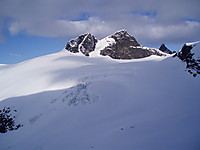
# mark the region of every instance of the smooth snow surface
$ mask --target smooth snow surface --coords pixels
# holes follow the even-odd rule
[[[196,41],[198,42],[186,43],[187,46],[192,46],[193,47],[200,43],[200,41]]]
[[[24,126],[15,131],[11,131],[4,134],[0,134],[0,149],[5,150],[200,150],[200,104],[199,91],[200,79],[198,75],[196,78],[185,72],[185,64],[181,62],[178,58],[154,56],[134,61],[113,60],[107,57],[96,57],[92,58],[70,53],[62,50],[61,52],[37,58],[13,65],[0,66],[0,101],[0,109],[6,107],[10,107],[17,110],[15,122]]]

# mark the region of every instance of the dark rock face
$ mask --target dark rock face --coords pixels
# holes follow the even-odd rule
[[[85,56],[89,56],[89,53],[95,50],[95,47],[98,40],[95,37],[89,33],[88,34],[84,34],[79,36],[79,37],[68,42],[65,48],[67,50],[74,53],[82,52]]]
[[[119,31],[110,36],[111,38],[115,39],[117,46],[119,46],[120,49],[120,45],[122,47],[137,46],[141,46],[136,40],[133,36],[131,36],[126,30],[122,30],[120,31]]]
[[[153,55],[164,56],[166,56],[153,49],[145,49],[145,48],[141,46],[137,47],[129,46],[131,47],[122,47],[121,49],[117,49],[117,46],[115,45],[114,45],[106,47],[104,50],[102,50],[100,54],[104,56],[108,55],[109,56],[114,59],[135,59],[147,57]]]
[[[100,54],[104,56],[108,56],[107,55],[114,59],[132,59],[148,57],[148,56],[153,55],[163,56],[165,55],[154,49],[144,47],[139,44],[134,37],[129,34],[128,33],[127,31],[123,30],[118,32],[108,37],[111,38],[113,38],[115,41],[115,43],[106,47],[102,50],[101,50]]]
[[[189,58],[187,57],[191,57],[191,53],[192,55],[191,50],[193,47],[191,46],[187,46],[185,43],[184,45],[181,50],[181,52],[180,50],[177,54],[179,58],[183,61],[185,61]]]
[[[170,54],[174,53],[166,47],[165,44],[162,44],[159,49],[160,50],[165,53]]]
[[[194,56],[194,52],[193,54],[191,51],[194,46],[191,45],[189,46],[185,44],[184,45],[182,48],[175,56],[179,57],[179,59],[180,59],[184,62],[186,63],[186,70],[195,77],[199,74],[200,74],[200,60],[199,56],[196,60],[193,56]]]

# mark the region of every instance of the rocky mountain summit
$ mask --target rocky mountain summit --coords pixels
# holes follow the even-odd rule
[[[186,71],[187,71],[195,77],[199,74],[200,74],[200,58],[195,58],[193,53],[190,51],[200,42],[187,43],[183,45],[182,49],[178,52],[172,51],[167,48],[165,44],[162,44],[159,49],[156,49],[143,46],[131,35],[125,30],[120,30],[111,35],[106,37],[101,40],[99,40],[93,35],[89,33],[83,34],[79,36],[75,39],[73,39],[66,44],[65,48],[66,50],[73,53],[81,53],[86,56],[90,57],[91,55],[92,57],[95,51],[95,56],[108,56],[112,58],[113,59],[120,59],[124,60],[131,59],[136,59],[148,57],[152,55],[161,56],[165,56],[168,54],[174,54],[174,57],[177,57],[182,61],[186,63]]]
[[[78,53],[80,52],[86,56],[90,56],[90,53],[94,51],[99,51],[99,55],[104,56],[109,56],[114,59],[134,59],[147,57],[152,55],[163,56],[167,56],[164,53],[157,49],[156,49],[145,47],[139,44],[136,39],[125,30],[121,30],[101,40],[97,40],[94,36],[88,33],[89,34],[84,34],[79,36],[79,37],[68,42],[65,48],[67,50],[74,53]],[[102,41],[104,39],[107,43],[100,49],[96,49],[96,45]]]
[[[186,63],[186,70],[195,77],[199,74],[200,74],[200,57],[196,57],[195,55],[196,54],[191,51],[191,50],[199,44],[200,42],[195,42],[193,43],[188,43],[184,44],[181,50],[177,53],[174,55],[176,56],[181,60]]]
[[[155,49],[145,47],[140,45],[133,36],[132,36],[125,30],[121,30],[123,31],[119,31],[110,36],[109,37],[109,38],[113,38],[115,41],[115,43],[111,45],[107,46],[103,49],[101,50],[100,54],[104,56],[108,56],[107,55],[114,59],[131,59],[142,58],[147,57],[153,55],[164,56],[166,55],[162,53]]]
[[[99,41],[94,37],[94,36],[89,33],[81,35],[75,39],[72,40],[68,42],[65,48],[67,50],[73,53],[78,53],[80,52],[86,56],[89,56],[89,53],[95,50],[96,43]]]
[[[160,50],[165,53],[169,54],[176,53],[174,52],[173,52],[166,47],[165,44],[162,44],[159,49]]]

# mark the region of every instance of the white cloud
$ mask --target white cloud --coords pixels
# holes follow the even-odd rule
[[[15,57],[21,57],[23,55],[16,53],[11,53],[8,55]]]
[[[98,36],[105,35],[108,31],[113,30],[106,25],[104,21],[102,21],[97,18],[94,18],[92,17],[87,20],[79,21],[57,20],[46,20],[46,22],[30,22],[32,23],[26,22],[12,22],[10,25],[9,30],[12,35],[18,34],[20,31],[24,31],[25,30],[28,34],[33,35],[49,37],[55,37],[76,36],[82,33],[88,32]]]
[[[159,42],[163,42],[163,41],[171,43],[181,42],[193,40],[198,40],[200,37],[199,35],[200,31],[200,24],[199,22],[195,22],[185,21],[185,22],[178,24],[165,25],[153,24],[147,24],[143,26],[139,27],[132,32],[136,31],[135,32],[135,35],[140,39],[144,41],[146,41],[150,39],[153,43],[154,41]]]
[[[16,0],[11,2],[6,0],[0,0],[0,17],[3,16],[4,22],[0,22],[2,27],[7,27],[12,35],[18,34],[21,32],[32,35],[48,37],[73,37],[86,32],[90,32],[101,38],[119,29],[126,29],[140,40],[144,42],[155,42],[156,39],[158,42],[167,40],[169,42],[181,42],[183,41],[200,39],[200,35],[198,35],[200,28],[198,20],[200,21],[199,0],[179,0],[175,1],[171,0],[147,0],[149,1],[141,0],[112,0],[108,1],[104,0],[95,0],[97,1],[89,0],[39,0],[30,1],[22,0]],[[71,21],[80,18],[82,13],[88,13],[89,18],[78,21]],[[198,21],[188,22],[183,19],[190,18]],[[154,12],[154,16],[148,16],[149,12]],[[142,12],[140,15],[133,12]],[[2,39],[2,35],[0,33],[0,40]],[[147,15],[141,15],[146,13]],[[7,21],[8,23],[3,23]]]

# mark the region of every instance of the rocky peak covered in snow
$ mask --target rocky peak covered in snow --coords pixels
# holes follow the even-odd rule
[[[198,49],[200,45],[200,41],[198,42],[188,43],[184,44],[182,48],[175,56],[180,57],[178,58],[182,60],[182,61],[186,63],[186,70],[195,77],[199,74],[200,74],[200,56],[197,52],[193,53],[192,50],[194,47],[198,47],[196,48]]]
[[[114,59],[134,59],[147,57],[153,55],[162,56],[166,56],[166,54],[157,49],[156,49],[145,47],[139,44],[136,39],[125,30],[120,30],[109,36],[103,39],[98,41],[93,35],[89,34],[84,34],[75,39],[72,40],[68,42],[65,48],[67,50],[71,52],[76,53],[80,52],[84,54],[86,56],[90,56],[90,53],[94,51],[98,51],[99,55],[104,56],[108,56]],[[96,45],[101,45],[100,48]]]
[[[89,33],[85,33],[87,34],[83,34],[78,37],[77,38],[72,40],[68,42],[65,48],[67,50],[73,53],[78,53],[80,52],[86,56],[89,56],[89,53],[95,50],[95,47],[98,40],[91,34]]]

